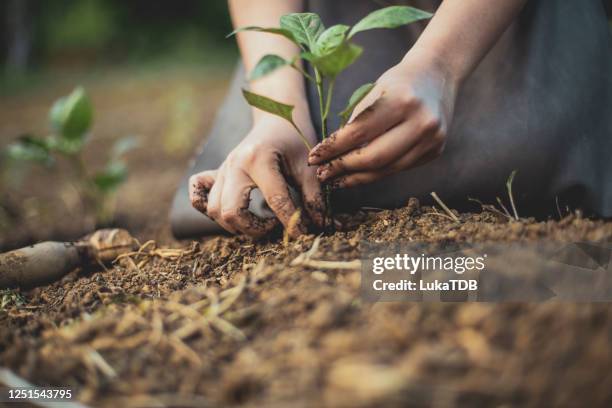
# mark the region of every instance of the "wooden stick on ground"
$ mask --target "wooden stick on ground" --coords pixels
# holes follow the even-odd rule
[[[29,288],[49,283],[60,279],[66,274],[79,267],[92,264],[109,263],[122,253],[131,252],[134,248],[135,240],[126,230],[116,229],[98,230],[77,242],[44,242],[27,247],[0,254],[0,288],[10,288],[14,287]]]
[[[460,222],[459,218],[452,212],[438,196],[435,192],[431,192],[431,195],[434,199],[449,216],[456,222]]]

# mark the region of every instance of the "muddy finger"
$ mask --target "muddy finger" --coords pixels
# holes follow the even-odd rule
[[[206,171],[192,175],[189,180],[189,196],[192,206],[197,210],[206,215],[210,191],[214,184],[217,171],[213,170],[211,171]]]

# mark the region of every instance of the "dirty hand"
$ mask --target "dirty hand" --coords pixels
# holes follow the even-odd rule
[[[270,116],[266,116],[257,121],[248,135],[228,156],[218,170],[205,171],[191,176],[189,183],[189,194],[193,207],[207,215],[228,231],[236,234],[242,233],[255,237],[263,236],[276,226],[279,220],[292,236],[305,232],[306,228],[303,215],[297,225],[291,225],[290,219],[297,209],[289,194],[289,179],[295,189],[301,192],[306,212],[312,222],[319,226],[323,225],[323,201],[319,183],[316,177],[316,168],[307,166],[307,150],[294,128],[282,119]],[[263,219],[256,216],[248,210],[250,192],[255,186],[259,188],[267,203],[278,219]],[[315,131],[308,119],[297,123],[312,144],[316,143]]]
[[[329,183],[335,188],[344,188],[373,182],[390,174],[421,165],[439,156],[443,151],[455,101],[456,84],[446,76],[443,69],[432,69],[433,64],[425,64],[409,55],[402,62],[389,70],[380,77],[372,91],[356,108],[352,121],[311,150],[308,161],[312,165],[318,165],[317,174],[320,181]]]

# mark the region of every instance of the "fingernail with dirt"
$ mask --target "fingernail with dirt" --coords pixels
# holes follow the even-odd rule
[[[320,162],[320,158],[318,152],[319,146],[321,145],[317,145],[310,152],[307,160],[309,165],[315,165],[319,163]]]
[[[329,187],[333,190],[336,190],[345,188],[345,183],[344,178],[337,178],[328,182]]]
[[[326,165],[319,166],[317,170],[317,176],[320,181],[323,181],[329,177],[330,173],[330,165],[328,164],[324,164]]]

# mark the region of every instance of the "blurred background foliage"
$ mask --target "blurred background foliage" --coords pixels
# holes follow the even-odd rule
[[[52,131],[47,120],[49,109],[58,98],[81,86],[91,98],[93,109],[93,125],[87,134],[82,156],[92,176],[105,169],[106,153],[125,137],[133,139],[138,147],[124,154],[129,176],[117,191],[112,225],[125,227],[144,240],[168,238],[167,213],[177,186],[197,145],[203,142],[226,91],[238,53],[234,39],[224,38],[232,30],[226,0],[0,0],[0,251],[48,239],[73,240],[96,228],[91,212],[81,202],[68,161],[58,160],[53,172],[45,167],[8,159],[3,152],[22,135],[36,135],[43,138]]]
[[[182,61],[186,64],[226,64],[234,60],[236,53],[234,42],[225,40],[225,35],[232,30],[225,0],[182,0],[177,2],[141,0],[3,0],[0,6],[2,29],[0,33],[0,48],[5,51],[2,57],[5,91],[19,85],[18,79],[49,69],[67,69],[104,66],[109,64],[123,66]]]

